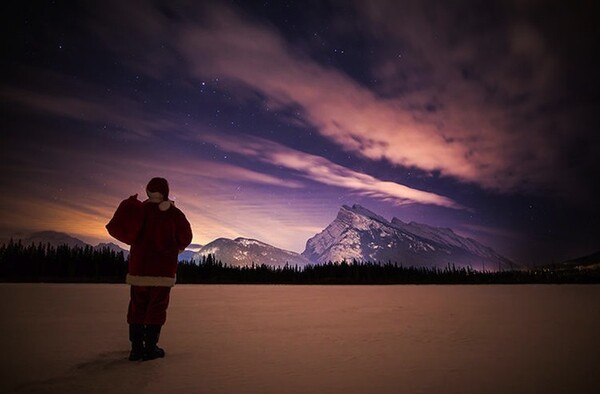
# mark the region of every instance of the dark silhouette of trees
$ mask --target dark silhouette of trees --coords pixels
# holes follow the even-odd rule
[[[0,245],[0,280],[4,281],[25,282],[101,282],[116,283],[123,282],[127,269],[127,262],[122,252],[116,252],[108,248],[95,249],[89,246],[83,247],[71,247],[67,245],[53,246],[49,244],[36,244],[24,245],[19,241],[10,240],[7,244]]]
[[[296,266],[273,267],[265,265],[254,265],[247,267],[238,267],[225,264],[210,255],[203,257],[201,261],[179,262],[177,283],[229,284],[241,283],[250,284],[515,284],[538,283],[600,283],[600,271],[559,271],[541,270],[519,271],[480,272],[469,268],[458,268],[449,264],[446,268],[407,267],[391,262],[384,263],[376,262],[330,262],[319,265],[308,265],[303,268]]]
[[[443,268],[407,267],[394,263],[346,261],[301,267],[288,265],[281,267],[253,264],[244,268],[226,264],[209,254],[196,261],[180,262],[178,266],[177,283],[220,284],[441,284],[508,284],[531,283],[600,283],[600,270],[557,269],[521,270],[482,272],[467,268],[458,268],[450,264]],[[108,248],[98,249],[86,247],[53,246],[49,244],[38,244],[24,245],[19,241],[11,241],[0,246],[0,281],[9,282],[88,282],[123,283],[127,272],[127,261],[122,252],[116,252]]]

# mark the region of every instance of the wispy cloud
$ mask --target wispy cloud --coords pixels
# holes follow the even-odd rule
[[[174,114],[167,113],[148,119],[147,113],[135,103],[117,95],[112,95],[110,100],[95,97],[53,96],[35,92],[15,89],[4,89],[0,94],[5,98],[33,109],[87,122],[97,122],[101,121],[119,125],[125,130],[135,135],[149,137],[165,131],[170,131],[173,138],[187,138],[191,135],[198,134],[200,141],[216,143],[222,150],[238,153],[277,166],[293,170],[303,177],[322,184],[343,188],[361,195],[373,197],[389,201],[397,205],[412,203],[430,204],[457,209],[466,208],[448,198],[434,193],[415,189],[395,182],[381,180],[370,175],[361,173],[336,164],[325,158],[295,150],[267,140],[249,136],[241,136],[230,138],[205,131],[198,133],[199,125],[190,125],[183,127]],[[130,169],[138,168],[145,173],[156,171],[187,176],[192,179],[205,178],[217,179],[222,182],[245,182],[291,188],[300,188],[304,186],[299,182],[224,163],[194,158],[181,158],[176,165],[166,158],[164,160],[130,159],[119,156],[118,161],[127,161],[122,166]],[[64,154],[74,155],[67,150]],[[88,91],[93,92],[93,88],[89,86]],[[97,165],[103,160],[96,160]],[[363,145],[368,143],[362,140]]]
[[[196,242],[205,243],[222,236],[229,237],[247,236],[259,238],[297,251],[309,234],[304,230],[299,232],[289,225],[280,222],[288,217],[297,226],[314,226],[313,217],[304,217],[308,209],[301,213],[288,206],[284,199],[274,197],[268,204],[275,212],[261,212],[257,207],[266,200],[261,191],[268,189],[273,191],[288,190],[291,194],[305,186],[302,182],[283,178],[215,160],[205,160],[201,151],[189,153],[178,152],[177,156],[161,145],[135,143],[135,153],[127,145],[121,149],[99,149],[94,144],[71,146],[63,144],[60,135],[53,131],[55,142],[41,145],[34,141],[21,147],[20,152],[10,152],[4,158],[14,164],[2,166],[2,170],[12,175],[6,184],[7,189],[3,195],[4,204],[0,206],[0,228],[8,237],[16,231],[53,230],[67,232],[90,242],[106,241],[109,237],[104,228],[120,201],[136,192],[140,199],[145,199],[145,185],[152,176],[165,176],[171,184],[171,196],[191,220]],[[135,116],[130,121],[135,122]]]
[[[300,182],[255,171],[235,165],[214,161],[210,161],[193,157],[181,157],[176,164],[170,163],[165,156],[165,162],[150,160],[132,160],[128,162],[129,168],[143,168],[145,172],[176,174],[181,178],[186,178],[188,183],[199,183],[203,180],[215,180],[222,184],[228,183],[237,185],[242,184],[249,184],[273,186],[295,189],[302,188],[305,186]]]
[[[79,94],[65,92],[61,94],[38,91],[21,88],[12,88],[8,87],[0,89],[0,98],[9,102],[27,107],[32,110],[70,119],[98,124],[103,124],[110,127],[111,131],[120,130],[124,138],[131,139],[145,139],[154,137],[166,131],[179,130],[181,123],[163,116],[148,117],[148,110],[143,108],[140,104],[117,93],[104,98],[100,96],[97,88],[91,85],[85,85],[85,89]]]
[[[429,172],[437,170],[443,174],[495,187],[499,180],[497,175],[505,169],[495,127],[483,119],[445,119],[448,125],[441,127],[437,117],[418,117],[410,108],[414,99],[382,98],[337,70],[322,66],[300,53],[294,51],[275,30],[243,19],[232,10],[220,9],[213,12],[211,22],[207,26],[190,25],[182,36],[179,48],[189,62],[192,73],[198,77],[211,75],[233,79],[260,91],[278,105],[298,105],[304,112],[304,116],[324,135],[345,149],[374,160],[386,159],[394,163],[409,167],[413,166]]]
[[[563,99],[557,79],[565,75],[560,60],[546,33],[528,17],[537,5],[520,5],[514,9],[483,9],[475,3],[454,5],[432,1],[414,2],[356,1],[339,8],[349,12],[333,13],[332,29],[342,38],[359,34],[378,49],[365,58],[372,84],[356,80],[340,69],[316,61],[305,46],[292,44],[274,27],[264,20],[255,19],[235,8],[216,3],[174,5],[170,14],[159,8],[119,2],[102,5],[90,24],[107,46],[126,56],[132,68],[154,77],[172,75],[175,70],[193,81],[217,78],[261,94],[271,107],[293,107],[305,122],[346,151],[370,160],[388,162],[503,192],[552,190],[571,195],[585,183],[571,164],[574,150],[583,145],[592,153],[578,159],[580,166],[588,166],[599,146],[597,140],[590,141],[589,124],[576,124],[578,111],[590,115],[589,109],[565,108],[549,117],[542,114]],[[125,30],[132,40],[119,40]],[[506,12],[512,19],[498,18]],[[124,15],[138,15],[134,20]]]
[[[533,27],[524,23],[499,32],[493,37],[475,35],[462,46],[441,42],[431,33],[416,37],[423,28],[408,20],[403,28],[394,18],[403,12],[385,12],[385,6],[359,2],[360,6],[368,9],[368,27],[391,40],[389,47],[409,47],[420,60],[408,64],[396,54],[384,52],[388,57],[373,64],[373,76],[382,80],[377,88],[369,89],[339,70],[320,64],[289,43],[274,28],[242,16],[235,10],[224,7],[209,7],[202,23],[190,22],[182,28],[173,45],[184,57],[191,73],[195,78],[217,77],[235,81],[263,94],[275,105],[299,107],[306,121],[345,150],[373,160],[386,160],[395,164],[441,174],[488,188],[502,191],[543,187],[569,177],[563,164],[560,141],[569,140],[567,129],[555,134],[556,126],[536,114],[550,88],[558,66],[543,38]],[[484,56],[490,51],[488,39],[497,42],[508,41],[508,48],[502,55]],[[433,21],[448,29],[457,15]],[[416,77],[401,78],[407,67],[417,67]],[[537,70],[529,77],[523,77],[521,71],[525,67]],[[419,5],[414,13],[425,18],[426,11]],[[531,95],[541,96],[543,100],[527,100]],[[487,72],[485,78],[476,73],[482,68]],[[484,64],[475,63],[484,58]],[[493,59],[501,63],[495,66]]]
[[[198,138],[216,144],[223,150],[236,153],[257,159],[266,163],[287,168],[312,181],[327,185],[343,188],[364,195],[383,199],[398,205],[414,203],[428,204],[457,209],[466,209],[465,207],[446,197],[437,194],[415,189],[395,182],[381,180],[367,174],[361,173],[334,163],[322,157],[295,150],[276,143],[255,137],[243,136],[229,137],[206,134]]]

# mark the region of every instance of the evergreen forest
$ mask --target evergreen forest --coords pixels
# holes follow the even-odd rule
[[[515,284],[538,283],[600,283],[600,270],[556,269],[517,270],[493,272],[481,272],[466,268],[449,266],[442,268],[407,267],[397,262],[330,262],[318,265],[273,267],[265,265],[235,266],[219,260],[213,255],[206,255],[199,261],[178,262],[177,283],[182,284]],[[20,241],[10,241],[0,246],[0,282],[111,283],[124,283],[127,270],[127,259],[123,253],[106,248],[55,246],[48,244],[23,245]]]

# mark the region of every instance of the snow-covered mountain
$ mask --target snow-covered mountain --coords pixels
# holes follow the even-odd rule
[[[196,244],[192,243],[181,253],[178,256],[178,261],[190,261],[193,259],[198,260],[199,258],[198,252],[202,247],[204,245]]]
[[[53,231],[38,231],[21,238],[21,242],[25,245],[34,244],[49,244],[53,246],[67,245],[71,247],[79,247],[83,248],[90,245],[79,239],[71,236],[65,233]]]
[[[359,205],[343,206],[340,210],[335,220],[320,233],[308,240],[302,256],[317,263],[346,260],[393,262],[409,266],[446,267],[449,263],[460,267],[469,266],[475,269],[492,271],[515,268],[514,263],[499,254],[492,249],[470,238],[466,238],[458,235],[448,228],[439,228],[413,222],[406,223],[394,217],[391,222]]]
[[[321,232],[307,241],[305,251],[301,254],[281,249],[257,240],[245,238],[228,239],[219,238],[203,246],[195,244],[179,255],[179,261],[192,259],[199,261],[203,255],[213,254],[222,262],[236,266],[245,266],[265,264],[272,266],[296,265],[302,267],[311,263],[321,264],[330,261],[352,260],[385,262],[390,261],[410,266],[445,267],[450,263],[459,267],[470,266],[476,269],[492,270],[518,268],[515,264],[492,249],[472,239],[459,236],[448,228],[438,228],[413,222],[407,223],[395,218],[390,221],[358,205],[344,206],[339,211],[336,219]],[[38,243],[84,247],[92,246],[68,234],[52,231],[40,231],[21,238],[24,244]],[[117,252],[123,251],[126,257],[129,252],[113,243],[102,243],[93,247],[97,249],[108,248]]]
[[[292,266],[297,266],[302,267],[311,262],[297,253],[281,249],[253,239],[243,238],[240,237],[233,240],[225,238],[219,238],[211,242],[204,246],[199,250],[194,258],[197,260],[203,255],[213,254],[219,260],[225,263],[236,266],[247,266],[263,264],[276,267],[283,267],[286,263]]]
[[[14,240],[20,239],[23,245],[37,244],[42,244],[44,245],[49,244],[56,247],[57,246],[66,245],[70,247],[77,247],[84,248],[89,246],[98,250],[106,248],[116,252],[123,252],[126,258],[130,252],[111,242],[107,243],[101,243],[95,246],[93,246],[81,240],[63,232],[49,231],[38,231],[25,236],[17,237],[13,237]]]
[[[129,251],[122,248],[116,244],[110,242],[108,243],[101,243],[93,247],[94,249],[99,250],[104,249],[108,249],[118,253],[119,252],[123,252],[126,259],[128,257],[129,253]]]

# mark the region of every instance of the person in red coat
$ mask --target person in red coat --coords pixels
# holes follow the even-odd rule
[[[132,346],[129,358],[131,361],[156,359],[165,355],[165,351],[157,346],[161,329],[166,320],[166,315],[171,287],[175,285],[178,260],[178,255],[191,243],[192,235],[190,224],[181,210],[175,207],[173,201],[169,201],[169,185],[165,178],[152,178],[146,188],[148,199],[140,203],[134,195],[122,202],[107,228],[111,234],[119,239],[115,234],[137,234],[129,239],[131,244],[126,282],[131,285],[127,321],[129,325],[129,336]]]

